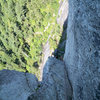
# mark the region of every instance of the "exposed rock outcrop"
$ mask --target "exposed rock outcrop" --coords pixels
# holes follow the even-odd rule
[[[51,53],[49,40],[50,36],[49,36],[46,43],[43,47],[43,54],[42,61],[39,68],[40,72],[40,80],[42,80],[42,79],[43,75],[42,77],[43,73],[43,69],[45,64],[48,59],[49,56],[51,56]]]
[[[68,14],[68,0],[60,0],[59,4],[60,2],[60,5],[58,13],[57,23],[61,25],[59,26],[63,26],[64,23],[67,18]]]
[[[39,82],[35,76],[27,73],[25,73],[13,71],[4,70],[0,71],[0,100],[71,100],[72,94],[72,89],[73,91],[73,100],[100,100],[100,0],[94,0],[96,1],[90,0],[69,0],[69,14],[68,23],[67,36],[66,47],[65,51],[64,62],[52,57],[48,59],[48,60],[44,68],[42,82]],[[67,73],[68,71],[68,75],[67,77]],[[69,76],[69,81],[68,79]],[[71,86],[70,84],[71,81]]]
[[[13,71],[7,70],[4,70],[0,71],[0,100],[27,100],[27,97],[33,93],[36,89],[38,85],[38,81],[36,77],[34,75],[27,73],[19,72],[12,70]]]
[[[100,100],[100,0],[69,0],[69,14],[68,23],[67,38],[66,47],[65,51],[66,51],[64,59],[68,73],[69,78],[71,82],[73,89],[73,100]]]
[[[28,99],[29,100],[70,100],[72,96],[72,93],[69,81],[68,82],[67,71],[66,73],[64,62],[61,61],[56,59],[57,58],[50,57],[52,58],[49,58],[44,68],[43,74],[43,78],[39,88],[38,89],[36,93],[31,95]]]
[[[14,71],[2,70],[0,73],[0,100],[70,100],[72,96],[72,93],[69,81],[68,82],[67,71],[66,73],[64,62],[63,62],[52,57],[51,56],[47,62],[44,68],[43,77],[43,78],[42,82],[38,82],[35,76],[31,75],[32,74],[25,73]]]

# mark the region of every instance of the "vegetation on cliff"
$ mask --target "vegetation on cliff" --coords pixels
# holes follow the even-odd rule
[[[60,35],[60,30],[59,25],[57,25],[56,21],[58,10],[59,5],[58,1],[60,0],[0,0],[0,70],[5,69],[15,70],[20,71],[27,71],[34,74],[38,75],[39,71],[37,67],[40,65],[42,56],[42,50],[43,46],[46,42],[49,36],[50,36],[50,41],[51,47],[52,49],[56,48],[58,41],[59,43]]]

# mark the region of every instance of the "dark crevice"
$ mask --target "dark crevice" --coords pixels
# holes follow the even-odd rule
[[[63,29],[61,38],[60,39],[59,43],[56,50],[53,52],[54,57],[58,59],[63,60],[64,55],[65,51],[65,47],[66,43],[67,35],[66,31],[67,27],[68,19],[66,19],[63,25]]]

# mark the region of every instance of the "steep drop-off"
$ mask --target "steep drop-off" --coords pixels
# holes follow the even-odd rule
[[[59,44],[60,35],[60,31],[59,26],[56,22],[57,14],[59,6],[58,0],[0,0],[0,67],[1,65],[0,70],[4,69],[15,70],[23,72],[27,72],[35,74],[39,77],[39,71],[38,69],[40,65],[42,62],[42,58],[44,55],[43,49],[47,41],[49,36],[50,36],[49,41],[50,45],[50,49],[55,49],[57,45],[58,42]]]
[[[92,1],[94,0],[69,0],[69,10],[68,23],[68,27],[66,27],[67,31],[67,37],[65,53],[64,57],[64,61],[57,60],[56,58],[52,57],[48,58],[48,61],[47,61],[43,70],[43,75],[42,80],[40,83],[35,76],[31,74],[13,71],[4,70],[0,71],[0,100],[100,100],[100,1],[98,0]]]

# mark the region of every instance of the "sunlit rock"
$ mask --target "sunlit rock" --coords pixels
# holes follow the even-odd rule
[[[66,50],[64,59],[66,66],[67,71],[68,69],[68,75],[72,85],[73,89],[73,100],[100,100],[100,1],[98,0],[69,0],[69,16],[68,21],[67,36],[66,47],[65,52]]]

